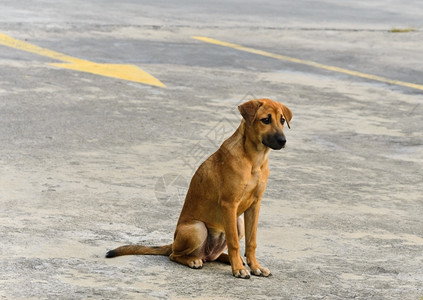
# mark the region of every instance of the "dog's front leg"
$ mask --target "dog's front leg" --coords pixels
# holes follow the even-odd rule
[[[223,221],[224,225],[225,233],[228,249],[228,254],[234,277],[249,279],[250,275],[249,271],[244,267],[241,259],[239,250],[240,248],[239,244],[239,240],[237,226],[237,206],[230,204],[224,204],[222,208]]]
[[[264,276],[266,277],[272,275],[268,268],[261,267],[257,260],[255,255],[257,244],[256,240],[258,219],[260,207],[260,200],[258,200],[247,210],[244,212],[245,222],[245,238],[247,263],[251,270],[252,274],[259,276]]]

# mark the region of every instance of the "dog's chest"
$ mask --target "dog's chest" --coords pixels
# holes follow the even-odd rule
[[[265,189],[266,185],[266,178],[264,177],[262,172],[253,172],[243,183],[243,191],[239,199],[237,213],[239,215],[246,211],[249,207],[259,199],[260,199]]]
[[[252,197],[259,197],[264,191],[266,185],[267,177],[266,173],[262,171],[264,170],[259,169],[251,170],[251,174],[246,178],[245,177],[244,186],[243,201]]]

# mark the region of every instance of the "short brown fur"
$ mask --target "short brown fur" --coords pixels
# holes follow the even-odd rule
[[[270,271],[259,264],[255,255],[257,226],[261,199],[265,190],[269,173],[268,164],[268,154],[271,148],[278,150],[284,147],[286,141],[283,132],[284,120],[288,125],[292,118],[292,112],[284,105],[269,99],[257,99],[246,102],[238,107],[243,119],[240,125],[233,135],[223,142],[220,148],[201,165],[193,176],[177,225],[172,244],[159,247],[146,247],[138,245],[123,246],[108,252],[105,257],[135,254],[166,255],[173,261],[186,265],[192,268],[202,268],[204,261],[218,261],[231,263],[233,276],[244,278],[250,278],[250,272],[245,268],[243,260],[239,252],[239,240],[245,235],[245,253],[248,264],[253,275],[262,276],[270,276]],[[228,254],[222,252],[227,248]]]

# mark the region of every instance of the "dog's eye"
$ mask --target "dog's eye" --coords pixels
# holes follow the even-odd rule
[[[271,122],[271,115],[267,115],[269,116],[266,118],[261,119],[261,122],[265,124],[270,124]]]
[[[282,116],[281,118],[281,124],[284,125],[285,121],[285,120]]]

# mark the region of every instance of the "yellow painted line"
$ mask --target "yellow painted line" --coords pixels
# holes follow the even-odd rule
[[[331,71],[372,80],[394,85],[404,86],[410,88],[421,90],[423,90],[423,85],[390,79],[374,75],[368,74],[346,69],[319,63],[307,60],[304,60],[288,56],[273,53],[265,51],[243,46],[214,39],[206,37],[197,36],[193,36],[192,38],[198,40],[208,43],[231,48],[242,51],[259,55],[299,64],[310,66]]]
[[[70,69],[94,74],[103,76],[116,78],[151,85],[161,87],[165,87],[165,85],[156,78],[134,65],[118,64],[101,64],[77,58],[31,44],[24,41],[18,40],[4,34],[0,32],[0,44],[9,47],[51,58],[57,60],[67,62],[65,63],[53,63],[49,64],[57,67]]]

